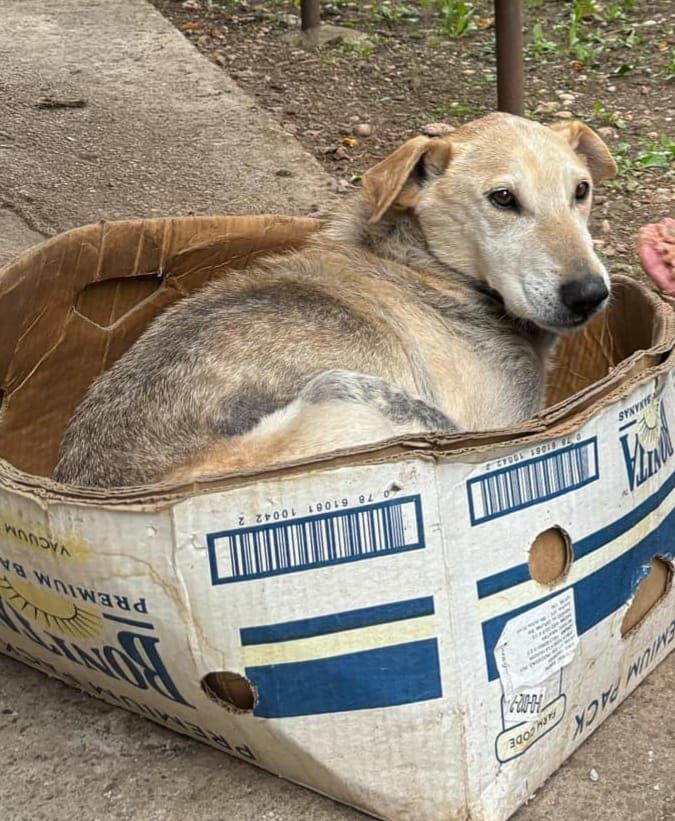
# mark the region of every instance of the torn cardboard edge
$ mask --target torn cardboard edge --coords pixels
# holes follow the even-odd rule
[[[46,240],[0,271],[0,312],[13,318],[0,331],[0,436],[0,477],[10,486],[32,492],[38,489],[45,498],[115,505],[162,505],[191,494],[256,480],[263,475],[287,474],[351,464],[383,462],[407,454],[435,459],[476,458],[489,447],[518,447],[579,426],[602,406],[669,368],[675,337],[675,322],[670,304],[628,277],[615,276],[613,307],[579,333],[562,341],[560,354],[566,363],[565,374],[574,373],[574,393],[564,388],[560,369],[553,375],[555,403],[530,420],[508,429],[448,435],[404,436],[372,445],[320,455],[312,459],[230,473],[220,478],[183,485],[162,485],[106,491],[65,487],[44,476],[44,460],[52,467],[64,428],[88,385],[135,341],[150,320],[176,300],[204,286],[208,280],[247,265],[261,255],[296,249],[324,223],[318,220],[270,215],[247,217],[191,217],[122,221],[84,226]],[[40,394],[46,438],[43,445],[33,437],[30,449],[20,443],[28,410],[35,406],[34,393]],[[49,376],[52,370],[64,372],[57,384],[69,384],[72,395],[65,397]],[[600,380],[587,377],[590,360],[607,372]],[[624,320],[631,315],[634,339],[627,341]],[[11,299],[13,311],[2,310],[5,299]],[[154,291],[148,285],[150,277],[159,284]],[[97,304],[105,294],[104,306]]]

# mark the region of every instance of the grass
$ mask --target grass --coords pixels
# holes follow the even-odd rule
[[[434,7],[439,15],[438,30],[453,38],[461,37],[478,29],[478,15],[474,3],[463,0],[422,0],[422,7]]]
[[[647,145],[642,151],[638,153],[635,161],[635,165],[638,169],[659,168],[669,169],[675,172],[675,141],[664,134],[657,142],[653,142]]]
[[[675,175],[675,141],[664,134],[659,140],[643,144],[641,149],[628,142],[621,142],[612,146],[612,154],[617,164],[617,177],[610,184],[617,188],[625,188],[632,191],[638,184],[637,177],[643,172],[653,168],[663,169],[671,176]]]
[[[374,20],[391,26],[403,20],[414,22],[417,18],[417,10],[412,6],[404,2],[388,1],[373,3],[370,7],[370,13]]]

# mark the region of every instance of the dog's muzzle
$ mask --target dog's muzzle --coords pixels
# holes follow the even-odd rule
[[[577,279],[573,280],[562,285],[560,291],[561,301],[569,311],[581,320],[587,319],[600,308],[609,295],[608,287],[600,276],[588,275]]]

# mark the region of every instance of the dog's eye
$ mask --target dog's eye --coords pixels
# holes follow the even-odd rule
[[[578,183],[575,190],[575,198],[577,201],[581,201],[585,200],[589,193],[590,187],[587,181],[583,181]]]
[[[489,200],[495,205],[500,208],[507,209],[517,209],[517,201],[513,193],[507,189],[499,189],[489,193]]]

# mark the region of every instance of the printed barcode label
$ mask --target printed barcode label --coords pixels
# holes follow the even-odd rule
[[[417,549],[425,547],[420,495],[355,508],[351,508],[280,522],[207,534],[212,585],[301,571],[313,568]]]
[[[501,469],[467,481],[468,502],[471,524],[476,525],[551,499],[577,489],[599,478],[597,441],[595,437],[568,447]]]

